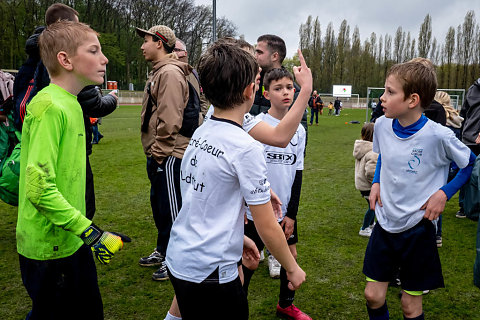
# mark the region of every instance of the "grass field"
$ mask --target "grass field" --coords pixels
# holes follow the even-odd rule
[[[367,205],[354,186],[354,160],[352,156],[353,141],[359,137],[361,124],[345,124],[352,120],[365,121],[365,111],[345,109],[340,117],[320,116],[320,126],[309,127],[308,145],[299,215],[299,234],[298,255],[299,264],[307,272],[307,280],[296,295],[295,304],[315,319],[368,319],[363,294],[365,279],[361,271],[367,239],[357,235]],[[149,184],[145,169],[146,162],[140,142],[139,107],[121,107],[110,116],[105,118],[100,130],[105,137],[94,149],[91,159],[95,180],[97,203],[96,224],[107,230],[123,232],[133,239],[107,266],[97,264],[99,283],[103,298],[106,319],[163,319],[171,302],[173,291],[170,282],[155,282],[151,280],[152,269],[138,266],[139,257],[150,254],[155,245],[156,233],[149,202]],[[424,297],[424,308],[427,319],[480,319],[480,290],[473,286],[472,270],[475,251],[476,224],[469,220],[455,218],[458,199],[456,195],[447,205],[444,215],[443,246],[440,251],[446,288],[433,291]],[[31,302],[22,284],[15,242],[16,208],[0,203],[0,319],[23,319],[31,307]],[[267,265],[262,263],[252,279],[249,291],[250,319],[274,319],[280,280],[269,279]],[[392,319],[402,319],[398,288],[389,288],[387,299]],[[213,301],[207,308],[216,308]]]

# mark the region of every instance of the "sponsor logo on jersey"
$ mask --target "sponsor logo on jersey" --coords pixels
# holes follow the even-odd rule
[[[291,153],[286,153],[271,151],[265,151],[266,153],[266,162],[271,164],[275,164],[292,165],[296,163],[297,157],[295,154]]]

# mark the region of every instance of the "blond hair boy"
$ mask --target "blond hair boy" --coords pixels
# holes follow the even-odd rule
[[[30,102],[22,133],[18,219],[16,233],[21,272],[24,285],[32,300],[33,307],[29,314],[30,318],[47,319],[80,318],[98,319],[103,318],[103,307],[98,285],[95,265],[92,255],[92,250],[101,263],[108,264],[114,253],[124,247],[120,237],[101,230],[85,217],[85,132],[81,108],[75,96],[87,85],[102,83],[108,59],[102,53],[97,33],[85,24],[68,21],[59,21],[49,26],[40,36],[39,43],[41,57],[50,75],[51,83],[37,94]],[[84,309],[77,306],[89,306]]]

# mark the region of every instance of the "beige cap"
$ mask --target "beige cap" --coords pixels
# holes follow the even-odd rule
[[[172,49],[175,45],[176,41],[176,37],[174,33],[169,27],[162,25],[152,26],[148,31],[138,28],[136,28],[136,31],[139,36],[143,38],[146,34],[148,34],[159,39],[165,44]]]

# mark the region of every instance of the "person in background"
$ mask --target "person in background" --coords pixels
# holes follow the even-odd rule
[[[355,141],[354,146],[353,155],[355,159],[355,188],[360,191],[362,197],[366,199],[368,206],[363,219],[363,224],[359,232],[360,236],[370,237],[374,225],[375,211],[370,208],[368,200],[378,158],[378,154],[373,152],[373,143],[374,123],[371,122],[364,124],[361,130],[361,139]]]
[[[316,90],[314,90],[312,95],[309,100],[308,105],[311,107],[310,127],[313,123],[315,117],[316,126],[317,124],[318,126],[318,117],[319,111],[321,114],[323,107],[323,102],[319,96]],[[319,108],[321,107],[322,109]]]

